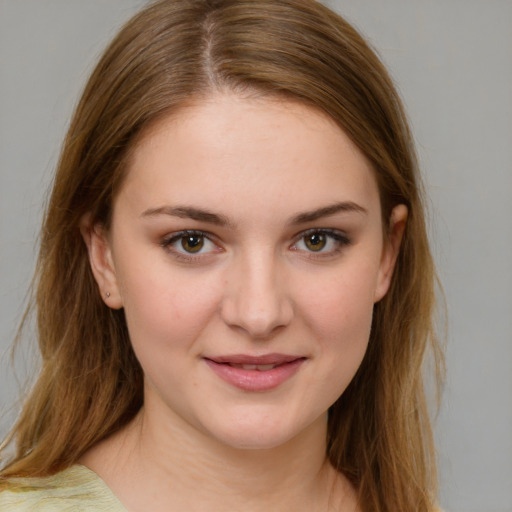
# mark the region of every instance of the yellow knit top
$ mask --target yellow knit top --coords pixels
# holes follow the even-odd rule
[[[5,483],[0,484],[0,512],[128,512],[99,476],[84,466],[80,465],[74,465],[69,468],[49,477],[31,478],[14,478]],[[439,508],[437,512],[443,512]]]
[[[0,484],[0,512],[88,512],[92,511],[103,512],[128,512],[103,481],[93,472],[84,466],[80,465],[74,465],[69,468],[49,477],[32,478],[14,478]]]

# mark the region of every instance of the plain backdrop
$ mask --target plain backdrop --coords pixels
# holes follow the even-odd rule
[[[431,238],[447,299],[449,323],[447,356],[448,380],[436,429],[439,451],[441,482],[441,505],[449,512],[512,512],[512,0],[333,0],[327,3],[355,24],[377,50],[393,74],[408,109],[431,201]],[[15,414],[18,386],[8,353],[33,268],[43,201],[72,109],[97,56],[122,23],[145,2],[141,0],[0,0],[0,434],[4,435]],[[38,352],[29,343],[15,366],[22,380],[30,365],[24,363]]]

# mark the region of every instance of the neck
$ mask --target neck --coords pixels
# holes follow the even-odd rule
[[[219,442],[185,423],[166,422],[144,407],[135,419],[124,429],[98,446],[84,462],[101,476],[130,512],[149,509],[155,511],[243,510],[247,512],[303,510],[346,510],[339,505],[340,498],[348,503],[349,486],[331,466],[326,459],[326,433],[327,423],[324,418],[320,418],[294,438],[276,447],[263,449],[238,449]]]
[[[186,510],[190,510],[190,497],[194,496],[198,510],[299,510],[307,496],[316,496],[323,493],[330,468],[325,459],[326,422],[321,419],[304,431],[297,437],[280,446],[262,449],[247,449],[233,448],[210,437],[185,424],[176,426],[173,422],[165,429],[161,429],[162,421],[143,410],[136,426],[137,447],[134,453],[138,459],[141,473],[152,471],[155,476],[152,481],[164,483],[169,490],[169,482],[173,482],[172,489],[173,502],[180,494]],[[176,510],[182,509],[177,505]]]

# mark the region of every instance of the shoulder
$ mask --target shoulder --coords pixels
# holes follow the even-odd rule
[[[103,481],[94,473],[83,466],[76,465],[49,477],[31,478],[14,478],[0,484],[0,511],[5,512],[83,512],[93,510],[100,512],[126,512],[120,503],[111,492]]]

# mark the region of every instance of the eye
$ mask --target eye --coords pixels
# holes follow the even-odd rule
[[[180,245],[182,249],[186,252],[193,253],[197,253],[201,251],[205,244],[205,238],[202,234],[188,234],[181,237],[180,241]]]
[[[313,233],[303,237],[304,245],[310,250],[316,252],[323,250],[327,246],[328,238],[326,234],[322,233]]]
[[[342,248],[350,243],[349,239],[343,233],[336,230],[312,229],[300,234],[295,243],[293,244],[292,249],[311,253],[330,255],[339,252]]]
[[[161,245],[178,256],[183,257],[205,254],[219,251],[221,249],[209,238],[208,234],[200,231],[187,230],[171,234],[162,240]]]

